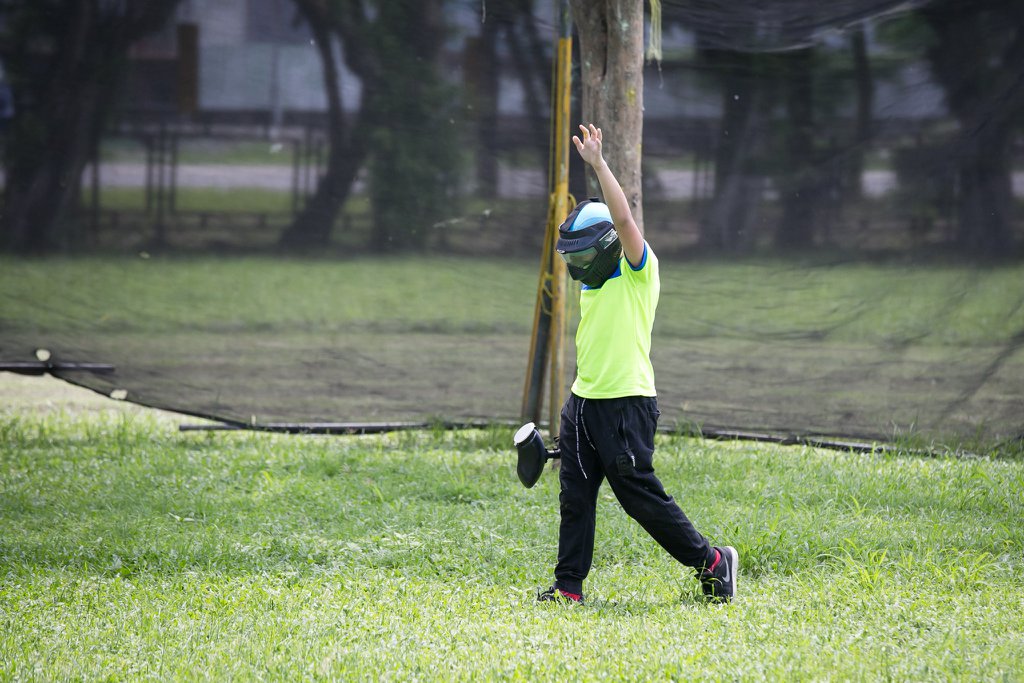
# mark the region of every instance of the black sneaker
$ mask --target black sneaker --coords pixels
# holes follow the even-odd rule
[[[735,597],[736,591],[738,564],[738,553],[732,546],[714,548],[720,553],[720,557],[714,569],[706,568],[698,573],[704,595],[712,602],[729,602]]]
[[[538,602],[555,602],[577,604],[583,604],[584,598],[582,594],[573,593],[551,586],[550,588],[538,594],[537,599]]]

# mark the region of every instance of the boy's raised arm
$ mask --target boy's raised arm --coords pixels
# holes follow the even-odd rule
[[[623,248],[623,252],[630,264],[635,267],[641,264],[644,253],[644,238],[631,213],[626,196],[602,155],[602,130],[591,123],[588,127],[580,124],[581,136],[573,136],[573,141],[582,159],[591,165],[597,175],[604,197]]]

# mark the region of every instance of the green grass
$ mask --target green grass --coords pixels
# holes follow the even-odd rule
[[[290,165],[294,163],[294,149],[291,142],[274,143],[268,140],[222,140],[178,138],[177,161],[183,164],[254,165]],[[132,162],[141,164],[146,162],[146,151],[144,146],[134,139],[106,139],[101,153],[103,161],[112,162]]]
[[[259,188],[207,188],[183,187],[177,189],[175,195],[175,210],[182,212],[237,213],[251,214],[256,213],[279,214],[287,218],[292,210],[292,194],[288,191],[278,191]],[[102,189],[100,196],[100,205],[104,210],[121,211],[142,211],[145,207],[146,195],[144,189],[111,187]]]
[[[253,257],[144,258],[95,256],[74,258],[24,259],[0,258],[0,293],[6,297],[2,316],[9,327],[170,330],[188,326],[203,328],[220,324],[267,327],[323,326],[337,330],[355,325],[389,329],[402,326],[529,330],[538,265],[531,260],[471,259],[439,256],[361,257],[342,260]],[[981,267],[953,265],[907,267],[901,264],[806,265],[755,261],[662,263],[662,293],[655,332],[663,338],[816,340],[897,345],[910,342],[949,347],[1007,343],[1024,328],[1024,265]],[[106,314],[96,319],[96,307],[103,307]]]
[[[720,262],[665,265],[657,329],[667,335],[694,338],[716,336],[728,338],[825,339],[835,342],[865,342],[894,345],[910,342],[938,346],[960,346],[1006,342],[1024,329],[1024,267],[1017,264],[985,267],[951,264],[854,263],[813,265],[772,260],[725,263]],[[663,305],[670,313],[662,317]]]
[[[26,260],[0,259],[0,292],[7,296],[0,316],[10,329],[28,328],[163,333],[185,329],[198,330],[255,328],[265,330],[323,329],[336,332],[358,327],[396,332],[425,328],[451,331],[509,329],[530,332],[537,265],[520,262],[503,266],[496,260],[471,261],[439,257],[427,259],[406,256],[394,258],[360,258],[341,260],[290,258],[117,258],[97,257]],[[61,294],[45,306],[38,306],[39,298],[50,299],[49,293]]]
[[[741,557],[740,598],[727,607],[701,604],[695,581],[622,513],[606,486],[600,502],[595,567],[586,585],[588,605],[572,608],[535,604],[535,590],[548,585],[557,543],[557,477],[549,470],[532,491],[518,485],[508,430],[400,433],[373,437],[289,437],[247,433],[181,433],[147,415],[41,417],[23,409],[0,416],[0,680],[785,680],[1024,680],[1024,465],[1021,461],[838,452],[661,436],[656,457],[660,478],[705,535],[738,548]]]

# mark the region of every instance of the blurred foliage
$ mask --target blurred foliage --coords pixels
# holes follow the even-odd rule
[[[375,125],[371,134],[370,193],[376,227],[373,244],[379,251],[391,251],[422,247],[428,240],[430,228],[454,213],[460,161],[456,121],[458,96],[455,89],[440,79],[438,59],[441,35],[436,25],[433,31],[423,29],[437,3],[404,0],[379,3],[374,40],[386,78],[380,85],[380,95],[373,104]]]

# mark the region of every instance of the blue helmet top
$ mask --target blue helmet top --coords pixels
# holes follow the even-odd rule
[[[569,228],[569,231],[576,231],[601,222],[612,222],[610,212],[606,204],[600,202],[592,201],[580,209],[573,223]]]

